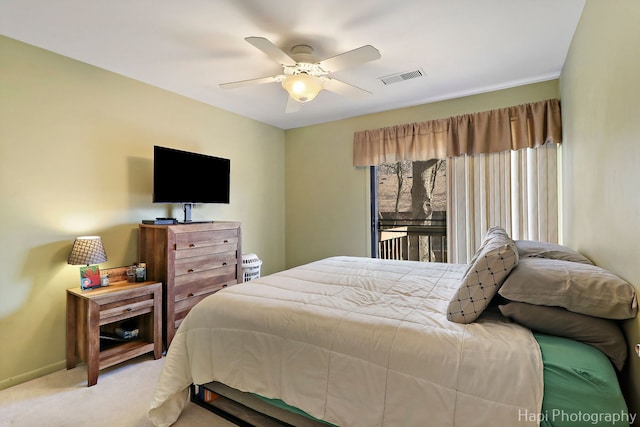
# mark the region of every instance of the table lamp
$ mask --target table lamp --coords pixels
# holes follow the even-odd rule
[[[82,236],[76,238],[68,258],[67,263],[71,265],[84,265],[80,268],[81,284],[81,289],[90,289],[101,286],[100,275],[98,264],[107,261],[107,257],[100,236]]]

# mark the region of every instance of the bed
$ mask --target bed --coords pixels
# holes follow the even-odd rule
[[[222,290],[197,304],[183,321],[169,349],[148,414],[155,426],[168,426],[176,421],[189,398],[190,385],[220,384],[242,393],[249,393],[335,426],[494,426],[498,425],[547,426],[585,425],[589,424],[562,423],[566,414],[616,413],[628,426],[627,410],[617,382],[614,364],[621,362],[611,350],[592,336],[589,344],[549,334],[534,334],[521,313],[501,312],[509,303],[539,306],[521,296],[508,300],[498,294],[523,256],[502,229],[491,229],[469,265],[383,260],[353,257],[331,257]],[[621,284],[610,301],[621,304],[596,315],[575,313],[612,324],[615,318],[635,316],[637,304],[633,286]],[[564,359],[570,349],[581,354],[590,353],[572,347],[575,343],[596,350],[576,367]],[[549,398],[563,396],[568,389],[576,399]],[[567,385],[568,372],[576,378]],[[551,307],[566,312],[567,307]],[[540,252],[531,259],[542,259]]]

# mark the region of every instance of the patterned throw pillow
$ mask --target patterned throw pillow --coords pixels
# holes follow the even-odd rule
[[[488,305],[510,272],[517,264],[519,259],[517,250],[514,241],[503,231],[498,233],[488,233],[475,255],[471,264],[463,277],[460,287],[450,302],[447,311],[447,317],[450,321],[467,324],[476,320]]]

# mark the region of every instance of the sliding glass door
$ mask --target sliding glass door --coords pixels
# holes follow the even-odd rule
[[[372,233],[372,256],[377,258],[437,262],[447,262],[447,214],[447,195],[446,160],[434,160],[424,161],[406,161],[371,167]]]

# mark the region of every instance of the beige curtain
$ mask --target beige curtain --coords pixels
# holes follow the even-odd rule
[[[544,101],[460,116],[358,132],[354,133],[353,166],[371,166],[407,160],[426,160],[503,151],[537,147],[550,142],[561,143],[561,121],[559,100],[553,99]]]
[[[412,161],[447,158],[448,168],[448,262],[468,263],[490,227],[497,225],[504,227],[514,239],[530,239],[556,243],[558,239],[558,190],[557,155],[562,138],[560,100],[554,99],[534,103],[437,120],[359,132],[354,135],[353,166],[371,166],[408,160]]]
[[[484,235],[489,228],[495,225],[501,225],[516,240],[520,239],[545,241],[554,243],[558,242],[558,145],[549,143],[536,148],[470,156],[466,155],[448,159],[448,216],[447,221],[449,262],[458,263],[468,263],[481,242]]]

